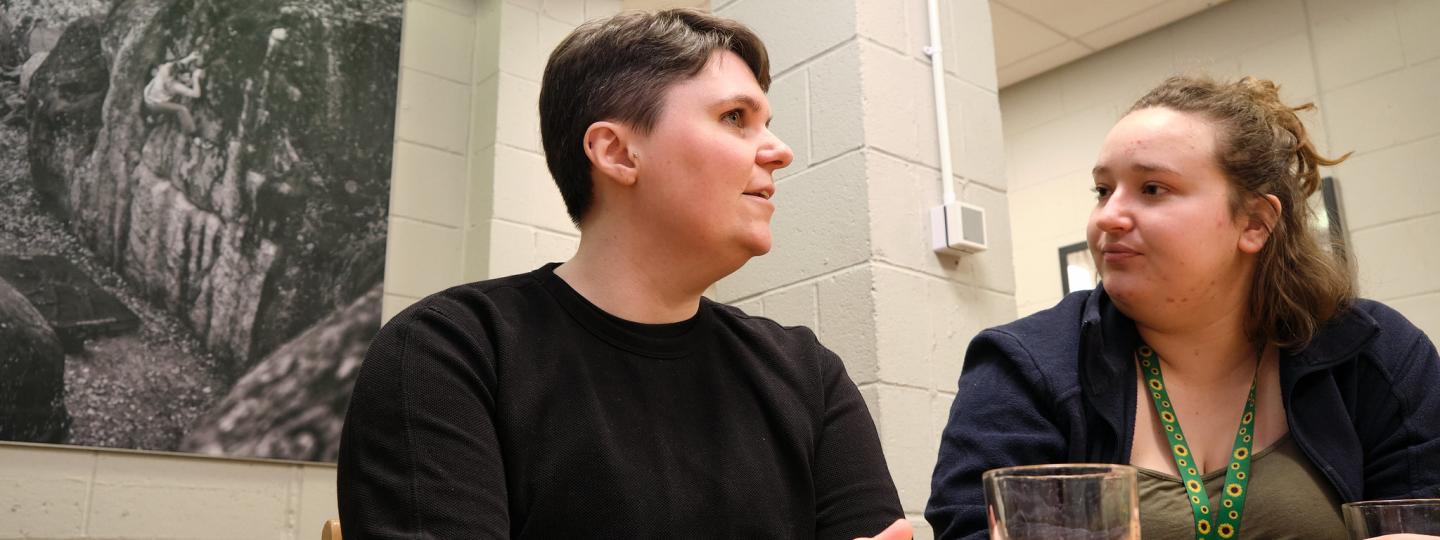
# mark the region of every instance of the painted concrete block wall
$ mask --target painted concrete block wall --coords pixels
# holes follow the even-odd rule
[[[282,539],[315,538],[325,520],[336,517],[334,466],[229,460],[188,456],[7,444],[0,446],[0,538],[105,539],[153,538],[176,539],[213,538],[235,540],[265,538]]]
[[[578,232],[568,219],[559,193],[550,179],[541,149],[537,104],[543,68],[551,50],[583,20],[615,14],[625,7],[621,0],[410,0],[406,28],[425,28],[407,35],[403,55],[398,122],[407,129],[397,130],[397,160],[392,197],[390,249],[386,262],[385,319],[422,297],[457,284],[528,271],[545,262],[566,260],[578,247]]]
[[[715,297],[786,324],[807,325],[843,359],[870,406],[906,513],[917,526],[917,539],[933,536],[922,517],[939,440],[953,398],[964,350],[979,329],[1014,319],[1014,283],[1000,123],[988,5],[984,0],[942,2],[948,108],[956,190],[961,199],[987,208],[992,245],[989,251],[956,259],[936,256],[928,246],[928,210],[942,201],[929,60],[921,51],[929,39],[924,0],[738,0],[716,3],[718,14],[744,21],[758,32],[771,50],[774,81],[769,95],[775,116],[772,129],[795,150],[795,163],[778,174],[773,250],[716,285]]]
[[[578,247],[578,232],[568,219],[562,199],[546,168],[540,137],[537,105],[544,65],[554,47],[584,20],[615,14],[626,6],[619,0],[480,0],[478,27],[485,36],[476,46],[476,84],[473,89],[474,114],[470,119],[472,139],[470,146],[471,164],[464,249],[466,254],[460,282],[469,282],[530,271],[544,263],[568,259]]]
[[[1434,338],[1440,335],[1440,249],[1440,150],[1440,109],[1432,97],[1440,94],[1440,38],[1430,29],[1440,22],[1440,3],[1421,0],[1354,2],[1339,0],[1234,0],[1000,91],[1015,246],[1016,302],[1022,316],[1053,305],[1061,295],[1057,248],[1084,240],[1084,225],[1093,203],[1089,170],[1107,130],[1142,93],[1173,73],[1202,73],[1232,78],[1247,74],[1273,79],[1282,84],[1282,97],[1291,102],[1315,101],[1320,111],[1302,116],[1320,148],[1330,153],[1356,152],[1349,161],[1330,170],[1340,186],[1342,212],[1357,259],[1362,294],[1396,307]]]

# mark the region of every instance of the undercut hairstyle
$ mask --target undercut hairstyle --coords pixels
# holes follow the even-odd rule
[[[1321,186],[1320,166],[1331,166],[1346,160],[1350,153],[1331,160],[1318,152],[1297,112],[1315,109],[1313,102],[1291,107],[1280,100],[1278,84],[1249,76],[1234,82],[1219,82],[1204,77],[1172,77],[1138,100],[1130,110],[1160,107],[1201,115],[1217,125],[1217,161],[1230,183],[1230,211],[1234,217],[1258,196],[1275,195],[1283,207],[1265,245],[1259,253],[1248,302],[1246,328],[1252,339],[1274,341],[1283,348],[1299,350],[1309,343],[1322,324],[1344,308],[1355,298],[1354,269],[1342,248],[1326,250],[1311,231],[1312,211],[1307,201]]]
[[[743,24],[693,9],[674,9],[655,12],[634,11],[584,23],[563,40],[551,54],[542,78],[539,106],[542,141],[548,167],[562,195],[571,220],[578,226],[593,204],[592,165],[584,150],[584,135],[592,124],[599,121],[616,121],[646,135],[653,129],[662,111],[665,94],[673,84],[697,75],[717,52],[731,51],[742,59],[754,75],[762,90],[768,91],[770,80],[768,54],[762,41]]]

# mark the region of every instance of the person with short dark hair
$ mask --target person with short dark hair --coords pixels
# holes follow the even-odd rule
[[[911,536],[869,412],[840,359],[804,327],[786,327],[701,297],[705,289],[771,248],[773,172],[791,163],[792,151],[769,130],[768,59],[763,43],[744,25],[691,9],[629,13],[581,25],[553,51],[541,82],[540,118],[547,163],[582,238],[575,257],[528,273],[459,286],[423,299],[394,317],[375,338],[357,381],[342,435],[338,476],[339,507],[346,538],[852,538],[880,533],[887,539]]]
[[[1440,357],[1432,341],[1394,308],[1356,297],[1353,270],[1342,255],[1317,243],[1308,199],[1321,187],[1319,168],[1342,162],[1319,154],[1298,114],[1312,105],[1287,106],[1272,82],[1248,77],[1230,82],[1175,76],[1144,95],[1108,133],[1093,171],[1096,200],[1087,229],[1088,244],[1103,280],[1095,290],[1070,293],[1057,306],[977,335],[968,350],[935,470],[926,517],[940,539],[985,539],[989,520],[980,482],[983,471],[1008,466],[1069,462],[1131,464],[1139,469],[1139,518],[1145,538],[1347,538],[1339,505],[1360,500],[1440,497]]]

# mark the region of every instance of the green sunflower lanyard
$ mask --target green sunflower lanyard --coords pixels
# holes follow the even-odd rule
[[[1221,508],[1214,512],[1208,506],[1209,498],[1204,488],[1200,472],[1193,462],[1193,458],[1164,385],[1158,356],[1149,346],[1142,344],[1136,351],[1147,384],[1166,433],[1180,476],[1184,481],[1193,512],[1198,540],[1212,540],[1217,533],[1219,538],[1228,539],[1238,536],[1245,501],[1250,470],[1255,411],[1255,380],[1251,385],[1240,424],[1236,435],[1221,497]],[[1256,380],[1260,376],[1257,363]]]

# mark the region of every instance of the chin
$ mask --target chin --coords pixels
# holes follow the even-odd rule
[[[757,231],[744,237],[740,241],[743,248],[750,257],[756,257],[764,255],[771,251],[773,242],[772,237],[768,229],[761,231]]]
[[[1114,303],[1125,311],[1126,306],[1131,306],[1144,301],[1147,295],[1147,291],[1143,284],[1139,283],[1132,279],[1127,279],[1123,278],[1102,278],[1102,283],[1106,293]]]

